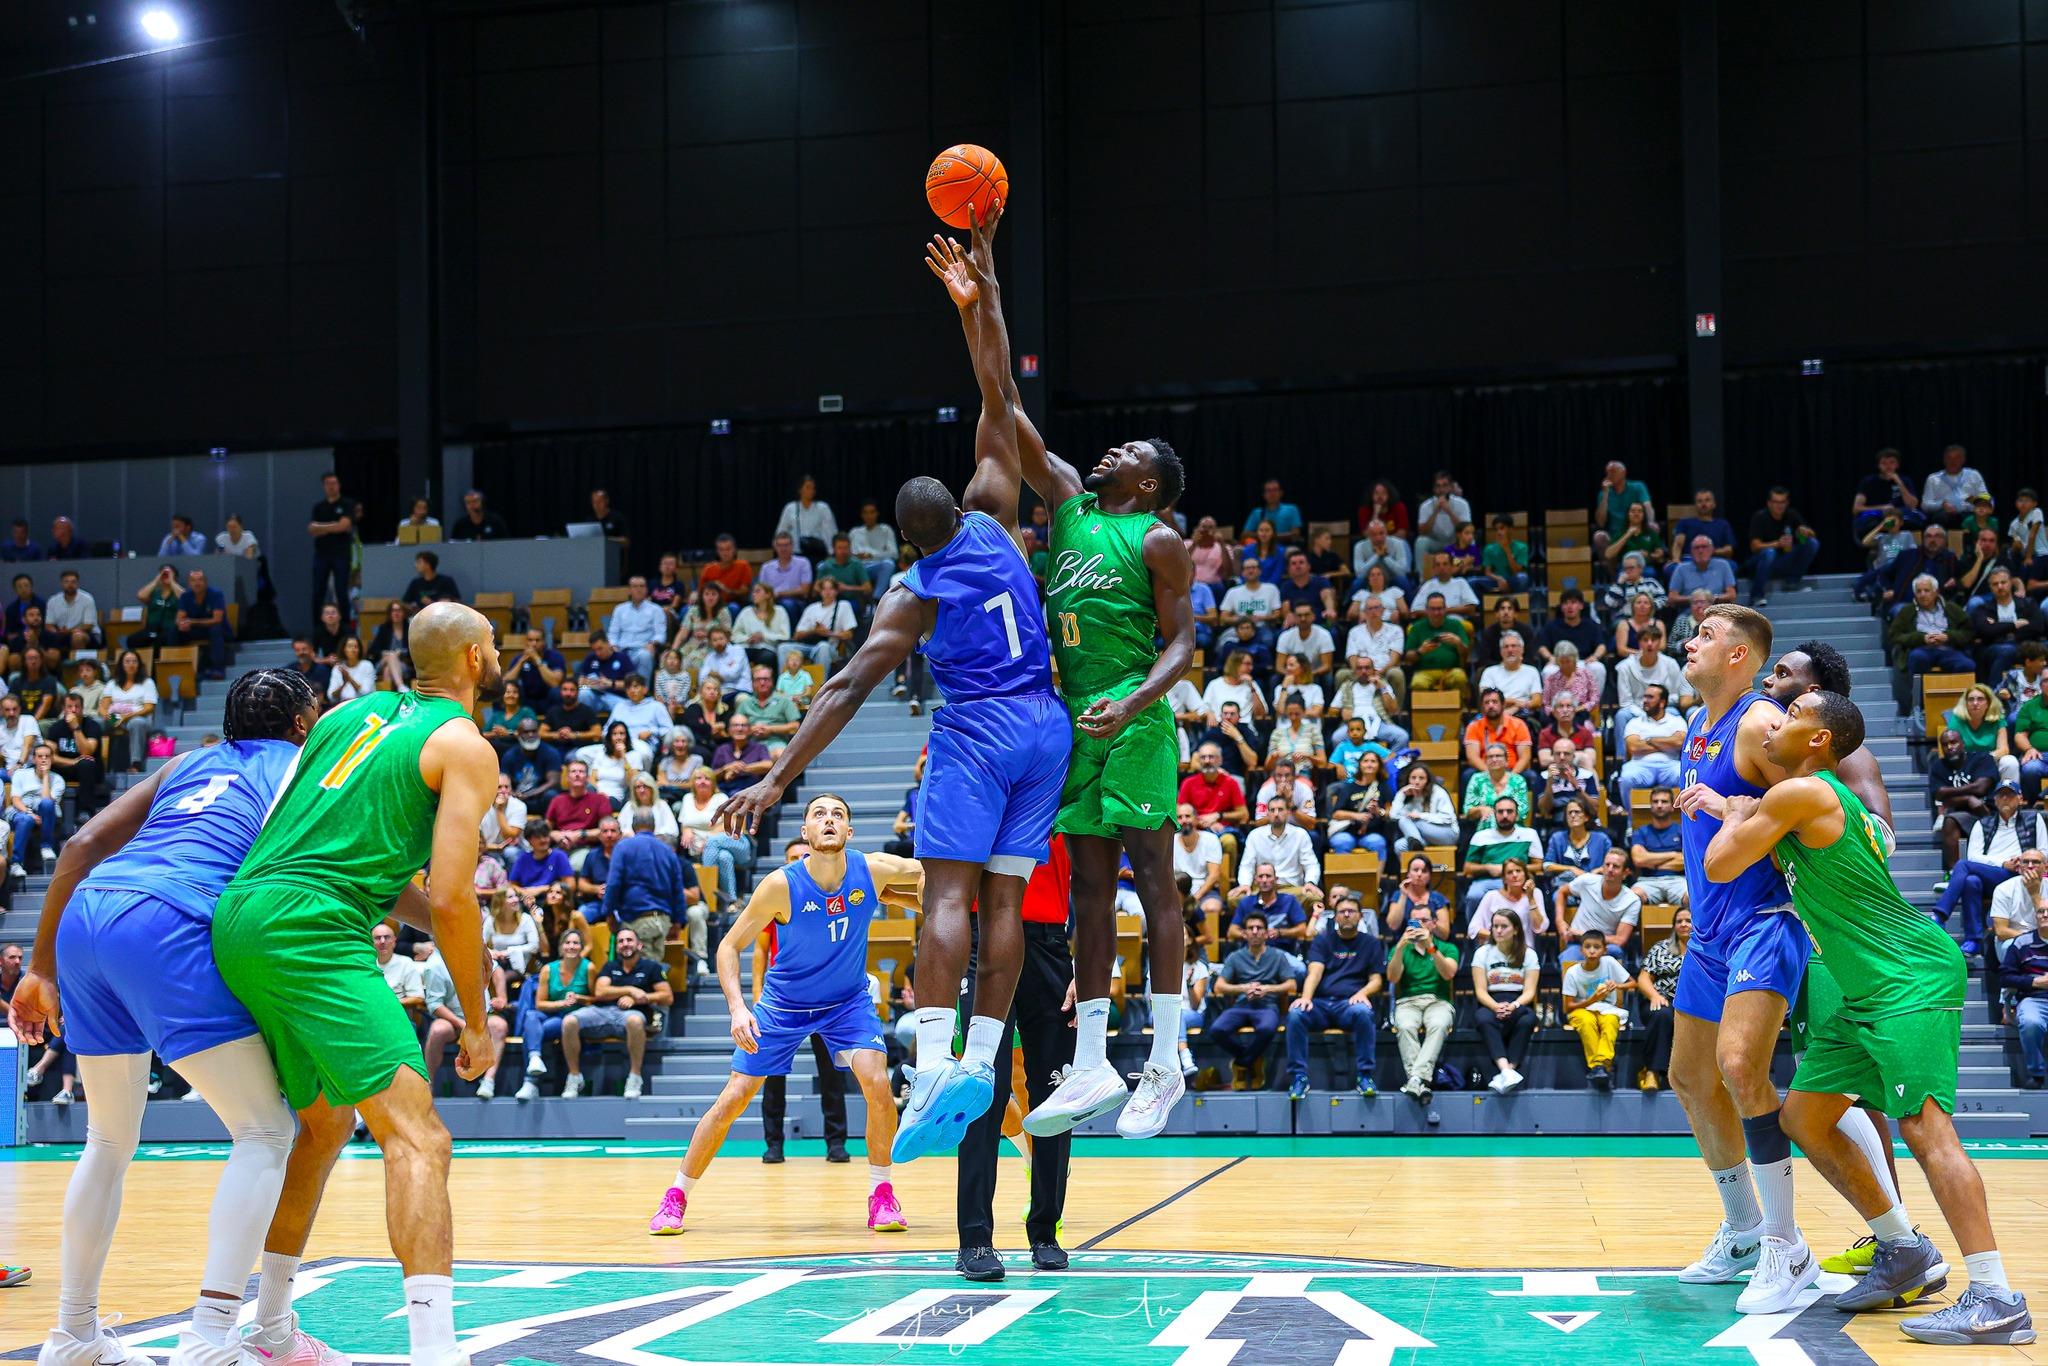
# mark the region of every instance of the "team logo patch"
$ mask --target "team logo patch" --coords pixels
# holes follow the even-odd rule
[[[845,914],[847,909],[845,896],[840,895],[832,895],[827,898],[825,907],[827,915],[838,915]]]
[[[848,901],[851,906],[858,907],[864,904],[867,895],[863,889],[855,888],[848,895]]]
[[[1690,758],[1696,762],[1705,756],[1707,751],[1707,742],[1705,736],[1697,736],[1692,740],[1690,748]]]
[[[1716,741],[1707,745],[1705,751],[1706,755],[1709,759],[1717,757],[1721,751],[1723,746],[1721,741]]]

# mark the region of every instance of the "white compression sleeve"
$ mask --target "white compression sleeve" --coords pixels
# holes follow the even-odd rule
[[[98,1056],[81,1055],[74,1059],[88,1097],[87,1140],[66,1192],[61,1241],[59,1303],[60,1325],[82,1341],[97,1341],[99,1285],[120,1213],[124,1178],[138,1145],[141,1120],[147,1097],[150,1055],[141,1053]]]
[[[223,1120],[233,1144],[220,1176],[209,1217],[208,1251],[201,1290],[240,1301],[274,1213],[295,1131],[295,1119],[280,1094],[279,1081],[261,1037],[252,1036],[204,1050],[173,1064]]]

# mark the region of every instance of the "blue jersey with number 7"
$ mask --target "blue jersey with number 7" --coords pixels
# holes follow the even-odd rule
[[[114,889],[148,893],[164,903],[210,924],[215,904],[253,844],[276,797],[288,783],[301,749],[283,740],[225,742],[179,757],[158,787],[141,828],[124,847],[97,865],[78,890]]]
[[[915,563],[897,580],[920,598],[937,601],[936,621],[924,650],[933,679],[949,703],[1051,692],[1050,652],[1035,580],[1016,542],[1000,523],[983,512],[966,512],[955,534],[938,550]]]

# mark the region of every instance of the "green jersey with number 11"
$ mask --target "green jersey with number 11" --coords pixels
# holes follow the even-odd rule
[[[1055,511],[1051,537],[1051,563],[1046,580],[1047,611],[1060,692],[1069,701],[1089,701],[1122,685],[1142,681],[1156,662],[1158,625],[1149,572],[1143,558],[1143,539],[1160,521],[1154,512],[1111,514],[1101,511],[1096,494],[1084,493],[1067,500]]]

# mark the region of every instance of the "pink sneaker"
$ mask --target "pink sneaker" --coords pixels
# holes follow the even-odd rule
[[[651,1236],[674,1236],[683,1233],[683,1219],[688,1199],[680,1187],[671,1187],[666,1190],[657,1213],[649,1220],[648,1230]]]
[[[891,1183],[885,1181],[879,1184],[870,1194],[868,1205],[869,1210],[868,1227],[873,1231],[901,1232],[907,1230],[907,1224]]]
[[[282,1346],[268,1348],[258,1334],[252,1333],[243,1339],[241,1345],[258,1361],[273,1366],[352,1366],[352,1359],[299,1329],[294,1315],[292,1333]]]

